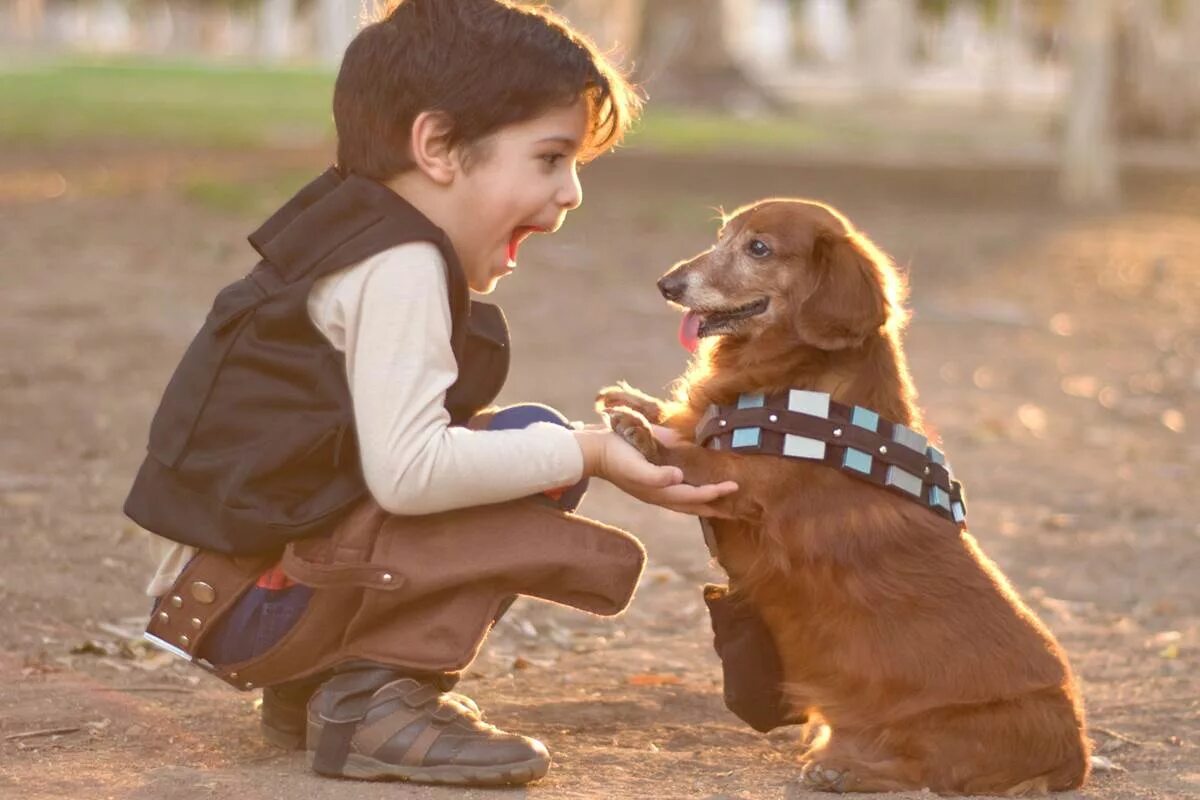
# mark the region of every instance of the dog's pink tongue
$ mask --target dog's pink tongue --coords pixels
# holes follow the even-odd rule
[[[687,311],[684,316],[679,330],[678,337],[681,345],[689,352],[695,352],[698,346],[699,340],[699,335],[700,317],[695,312]]]

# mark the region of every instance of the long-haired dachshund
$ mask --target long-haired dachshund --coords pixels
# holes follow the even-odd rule
[[[816,202],[777,199],[746,206],[727,219],[713,248],[673,267],[657,284],[667,300],[685,309],[684,336],[700,339],[697,352],[669,401],[660,401],[624,384],[603,390],[598,399],[613,427],[655,463],[678,465],[692,485],[734,480],[741,488],[714,503],[722,517],[709,519],[716,557],[729,576],[732,593],[755,606],[779,649],[785,698],[795,716],[828,726],[802,758],[804,781],[812,788],[842,791],[932,790],[941,793],[1031,794],[1079,787],[1088,775],[1089,755],[1083,712],[1063,650],[989,559],[934,488],[888,489],[816,460],[774,454],[746,454],[694,444],[698,425],[712,427],[710,407],[737,408],[740,399],[775,396],[796,390],[888,421],[923,445],[926,434],[902,346],[907,287],[890,260],[836,210]],[[654,439],[648,421],[671,427],[687,442],[667,448]]]

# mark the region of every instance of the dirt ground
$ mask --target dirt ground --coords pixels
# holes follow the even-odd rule
[[[906,342],[924,406],[969,494],[972,532],[1066,646],[1082,687],[1097,752],[1109,761],[1078,798],[1200,798],[1200,522],[1192,505],[1200,464],[1200,174],[1134,174],[1121,212],[1069,216],[1053,206],[1053,176],[1037,172],[881,170],[628,155],[600,161],[584,171],[585,203],[558,237],[528,244],[520,270],[498,293],[513,328],[516,360],[502,401],[540,400],[587,419],[594,388],[620,378],[657,391],[682,370],[686,357],[675,341],[676,315],[657,297],[652,280],[672,262],[707,245],[715,228],[713,209],[776,194],[818,197],[836,204],[910,270],[916,315]],[[7,798],[236,798],[482,797],[489,792],[329,781],[309,774],[300,755],[276,750],[259,740],[254,694],[240,694],[137,641],[151,561],[141,534],[119,513],[160,391],[216,290],[251,265],[244,237],[259,219],[187,200],[182,188],[195,174],[250,183],[279,171],[322,168],[320,153],[228,154],[100,150],[0,153],[0,544],[0,796]],[[714,578],[694,520],[642,505],[599,485],[582,511],[637,533],[652,557],[631,611],[606,621],[522,599],[496,631],[463,686],[499,725],[546,740],[556,760],[549,776],[534,787],[500,794],[550,798],[798,798],[795,729],[759,736],[724,710],[699,586]]]

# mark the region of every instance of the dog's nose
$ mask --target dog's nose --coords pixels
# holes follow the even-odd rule
[[[657,285],[664,298],[669,301],[678,301],[683,295],[686,288],[686,279],[678,275],[673,274],[669,274],[658,280]]]

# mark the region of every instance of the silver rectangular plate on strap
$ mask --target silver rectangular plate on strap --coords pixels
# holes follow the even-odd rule
[[[789,391],[787,407],[789,411],[801,413],[828,419],[831,399],[828,393],[794,389]]]
[[[925,455],[927,446],[927,437],[910,429],[903,425],[897,424],[893,426],[893,439],[898,443],[920,454]]]
[[[731,442],[732,448],[755,447],[759,446],[761,439],[761,429],[757,427],[751,428],[739,428],[734,430]]]
[[[885,484],[888,486],[893,486],[919,498],[922,491],[922,482],[920,478],[894,465],[888,467],[885,478]]]
[[[819,460],[825,458],[826,446],[824,441],[790,434],[785,434],[782,454],[789,457]]]

